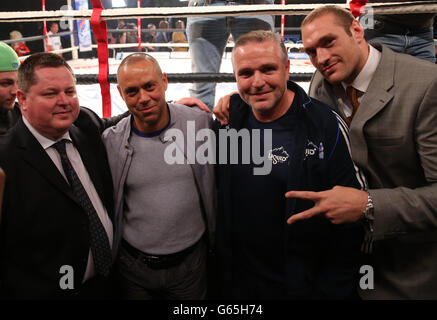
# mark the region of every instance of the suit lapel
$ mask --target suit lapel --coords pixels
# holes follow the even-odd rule
[[[20,150],[20,156],[32,167],[36,170],[58,189],[64,193],[74,201],[76,200],[68,184],[51,159],[46,152],[24,124],[21,118],[16,127],[17,146]]]
[[[363,146],[367,145],[364,135],[363,129],[366,123],[384,108],[393,98],[394,94],[389,90],[394,86],[395,63],[395,54],[391,51],[384,47],[382,50],[381,60],[377,68],[366,93],[363,98],[351,124],[350,131],[352,153],[354,161],[363,164],[367,163],[367,148]]]
[[[373,117],[390,102],[394,95],[389,90],[393,87],[395,70],[395,58],[393,52],[388,51],[385,47],[382,52],[381,60],[375,72],[366,94],[364,95],[360,105],[354,118],[353,123],[364,125],[364,123]]]

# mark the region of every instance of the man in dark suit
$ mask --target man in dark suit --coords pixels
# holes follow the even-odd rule
[[[2,208],[2,218],[0,233],[0,290],[2,298],[67,298],[73,296],[81,298],[100,298],[110,293],[109,273],[112,262],[111,248],[113,232],[112,220],[113,212],[113,188],[106,153],[100,137],[103,123],[91,110],[79,107],[73,72],[66,62],[59,56],[49,53],[31,55],[19,68],[17,95],[23,116],[7,134],[0,137],[0,165],[7,175]]]
[[[356,221],[363,218],[367,231],[367,240],[373,239],[373,252],[369,263],[374,271],[373,285],[361,287],[361,297],[373,299],[437,299],[437,293],[437,164],[437,67],[432,63],[403,54],[399,54],[382,45],[369,46],[365,40],[363,28],[349,12],[334,6],[326,6],[315,10],[302,22],[302,34],[304,47],[317,71],[312,80],[309,95],[330,105],[350,123],[350,138],[352,158],[356,164],[362,168],[368,180],[369,190],[365,191],[338,186],[325,192],[289,192],[287,197],[313,200],[316,204],[313,208],[290,218],[290,223],[322,213],[335,224]]]

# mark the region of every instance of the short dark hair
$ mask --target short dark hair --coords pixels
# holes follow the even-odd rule
[[[323,16],[330,14],[334,15],[336,18],[335,20],[337,24],[343,27],[346,33],[350,36],[352,35],[350,28],[354,20],[355,20],[351,12],[339,6],[333,5],[326,5],[317,8],[310,12],[305,18],[302,22],[301,27],[302,29],[306,25]]]
[[[281,38],[279,34],[271,31],[261,30],[255,30],[257,31],[252,31],[243,35],[239,37],[235,43],[232,53],[232,61],[233,59],[234,53],[237,48],[251,42],[261,43],[267,41],[271,41],[277,44],[283,54],[284,64],[287,64],[288,58],[287,50],[284,43]]]
[[[26,59],[22,62],[18,70],[18,88],[24,92],[28,92],[29,88],[37,83],[37,79],[35,75],[35,70],[39,68],[48,67],[56,68],[61,67],[66,67],[76,81],[73,71],[66,61],[61,57],[56,54],[52,53],[37,53],[31,55]]]

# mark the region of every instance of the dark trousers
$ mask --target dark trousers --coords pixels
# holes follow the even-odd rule
[[[207,252],[205,240],[201,239],[192,251],[178,264],[167,268],[159,269],[152,268],[143,262],[143,257],[140,255],[136,257],[132,256],[122,245],[116,265],[117,283],[122,299],[147,300],[197,300],[204,299],[206,295],[206,254]]]

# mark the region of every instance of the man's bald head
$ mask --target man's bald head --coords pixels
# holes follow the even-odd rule
[[[117,82],[119,82],[119,78],[120,72],[122,69],[135,64],[142,61],[149,62],[153,64],[155,68],[155,70],[160,76],[162,75],[162,71],[157,60],[153,57],[147,54],[143,53],[135,53],[130,55],[123,59],[119,66],[117,70]]]

